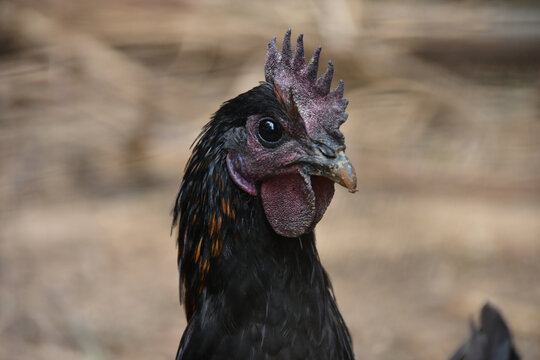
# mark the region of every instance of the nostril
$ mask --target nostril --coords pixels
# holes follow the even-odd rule
[[[335,158],[337,157],[336,153],[333,149],[326,145],[322,143],[318,143],[317,146],[319,150],[320,150],[322,154],[329,158]]]

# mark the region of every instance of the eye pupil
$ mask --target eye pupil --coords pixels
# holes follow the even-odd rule
[[[264,118],[259,123],[259,135],[261,139],[267,142],[274,143],[280,140],[282,136],[282,129],[279,123],[276,122],[272,119]]]

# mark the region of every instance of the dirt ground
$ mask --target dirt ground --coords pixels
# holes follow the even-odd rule
[[[0,359],[173,359],[186,320],[179,304],[175,239],[171,232],[171,209],[193,139],[221,103],[262,81],[265,47],[273,35],[280,39],[287,28],[305,34],[306,54],[323,45],[322,64],[331,58],[336,66],[336,79],[345,79],[349,119],[342,129],[346,137],[348,153],[357,170],[360,191],[354,195],[338,188],[333,202],[316,230],[321,258],[333,282],[340,309],[352,333],[357,359],[446,359],[468,334],[468,323],[488,300],[500,308],[508,321],[523,359],[540,359],[540,9],[529,2],[317,1],[232,2],[163,0],[0,1]]]

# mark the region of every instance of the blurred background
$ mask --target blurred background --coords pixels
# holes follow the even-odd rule
[[[336,79],[345,79],[350,117],[342,129],[347,138],[348,153],[358,172],[359,192],[352,196],[341,188],[317,229],[320,256],[332,279],[339,304],[353,336],[358,359],[445,359],[469,333],[468,322],[488,299],[501,308],[510,324],[523,359],[540,359],[540,5],[533,1],[296,1],[80,0],[0,1],[0,359],[173,359],[186,320],[178,302],[175,238],[170,233],[172,207],[192,141],[221,103],[257,85],[262,79],[266,45],[274,35],[280,40],[288,27],[305,34],[306,54],[323,45],[322,64],[331,58],[336,66]]]

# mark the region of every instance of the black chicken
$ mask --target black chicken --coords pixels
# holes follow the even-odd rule
[[[519,360],[520,358],[512,342],[511,335],[509,330],[502,316],[497,309],[488,303],[482,308],[481,315],[481,326],[478,330],[472,322],[471,325],[471,336],[457,350],[450,360]]]
[[[181,299],[184,303],[188,322],[177,353],[177,359],[354,359],[351,339],[347,328],[338,310],[330,282],[320,262],[315,245],[314,228],[323,215],[333,196],[335,181],[353,192],[357,190],[354,168],[345,154],[344,137],[338,128],[347,118],[345,111],[348,101],[342,98],[344,89],[342,80],[334,91],[330,91],[334,67],[330,61],[326,72],[317,79],[320,46],[306,66],[303,51],[303,37],[299,35],[294,55],[291,48],[289,29],[285,36],[281,53],[277,48],[275,38],[269,43],[265,63],[265,82],[223,104],[200,134],[187,165],[174,210],[174,221],[179,227],[178,239]]]
[[[177,352],[177,360],[210,359],[354,359],[351,337],[338,309],[329,279],[319,260],[313,229],[322,217],[334,194],[334,181],[352,191],[356,191],[356,174],[345,153],[344,138],[338,127],[348,118],[345,111],[348,101],[343,98],[344,85],[341,80],[335,90],[330,91],[334,66],[330,61],[326,72],[317,79],[320,46],[305,65],[302,34],[298,37],[295,53],[291,49],[290,30],[285,33],[282,52],[277,49],[275,37],[269,44],[265,62],[265,82],[227,102],[218,110],[199,136],[187,165],[174,210],[174,224],[178,224],[178,264],[180,272],[180,298],[184,304],[188,323]],[[488,306],[483,310],[482,326],[454,355],[450,360],[518,360],[517,355],[511,343],[510,334],[499,314]]]

